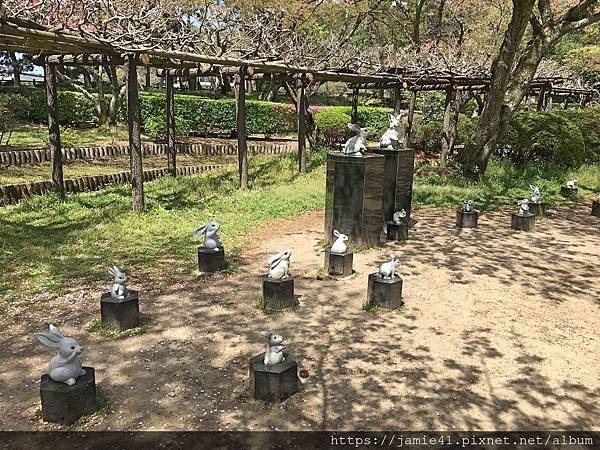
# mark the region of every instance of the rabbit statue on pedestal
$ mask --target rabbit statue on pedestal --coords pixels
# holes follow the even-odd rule
[[[347,140],[343,147],[342,152],[347,155],[361,155],[367,150],[366,146],[368,133],[368,129],[364,128],[360,128],[357,124],[348,123],[348,128],[356,133],[354,136]]]
[[[406,218],[407,214],[404,208],[403,210],[394,213],[392,219],[394,223],[399,224]]]
[[[574,179],[566,182],[566,187],[572,189],[578,188],[577,187],[577,181],[578,180]]]
[[[524,199],[518,202],[517,201],[517,205],[521,207],[520,208],[518,214],[522,216],[528,214],[529,214],[529,201],[528,199]]]
[[[532,194],[530,200],[531,203],[540,203],[541,197],[541,193],[539,187],[531,185],[530,186],[531,191],[532,189]]]
[[[474,203],[476,203],[472,200],[465,200],[461,209],[464,212],[471,212],[473,211]]]
[[[267,331],[261,331],[261,335],[267,338],[267,346],[264,358],[264,364],[269,365],[280,364],[285,360],[285,356],[284,352],[285,348],[283,345],[279,345],[284,341],[284,337]]]
[[[399,149],[405,147],[406,133],[406,124],[404,119],[408,117],[408,111],[402,111],[396,117],[392,114],[388,114],[388,128],[381,138],[379,143],[381,149]]]
[[[127,276],[116,266],[112,266],[114,267],[108,269],[107,272],[109,276],[114,277],[114,283],[111,290],[111,297],[118,299],[123,299],[128,296],[129,293],[127,287],[126,288]]]
[[[346,252],[347,250],[347,246],[346,242],[347,242],[349,238],[344,234],[340,233],[338,230],[334,230],[334,235],[337,239],[336,240],[331,247],[330,251],[333,253],[342,254]]]
[[[285,250],[273,256],[268,260],[269,266],[269,278],[278,279],[284,279],[289,277],[289,268],[290,264],[291,250]]]
[[[83,350],[76,340],[72,338],[64,336],[58,328],[51,324],[49,328],[50,333],[45,334],[39,333],[36,336],[39,342],[48,347],[58,349],[56,356],[50,362],[48,370],[48,374],[52,380],[60,383],[64,383],[70,386],[76,384],[76,379],[85,374],[85,370],[83,370],[79,356]]]
[[[390,255],[391,258],[389,262],[384,263],[380,266],[378,274],[380,279],[393,279],[394,277],[399,275],[395,273],[395,269],[400,265],[400,260],[396,257],[394,255]]]
[[[211,251],[218,252],[222,245],[218,236],[217,232],[220,226],[216,221],[210,221],[203,225],[202,225],[195,231],[194,236],[197,240],[201,235],[205,234],[205,240],[204,238],[203,248]]]

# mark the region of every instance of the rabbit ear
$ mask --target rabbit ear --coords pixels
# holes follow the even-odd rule
[[[36,333],[36,336],[39,342],[44,345],[48,347],[54,348],[58,348],[60,347],[59,340],[58,338],[52,335],[42,334],[40,333]]]
[[[361,130],[361,129],[357,124],[349,123],[348,124],[348,128],[353,131],[356,132],[360,132]]]
[[[121,273],[120,269],[116,266],[113,267],[113,268],[115,275],[120,275]]]
[[[201,227],[196,230],[194,234],[194,237],[197,238],[206,232],[207,224],[203,224],[205,225],[201,225]]]
[[[270,337],[272,333],[267,331],[261,331],[260,334],[265,337],[269,338]]]
[[[50,324],[49,328],[51,333],[59,339],[65,338],[64,337],[64,336],[58,328],[52,324]]]
[[[338,230],[334,230],[334,236],[338,237],[340,236],[340,232]]]
[[[390,124],[391,124],[391,123],[395,118],[395,116],[393,114],[389,113],[388,114],[388,120]]]
[[[113,268],[111,268],[107,269],[108,276],[109,275],[114,277],[115,276],[115,272],[114,272]]]

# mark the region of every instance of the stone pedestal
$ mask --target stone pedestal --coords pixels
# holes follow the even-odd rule
[[[537,217],[544,217],[546,214],[546,204],[541,202],[540,203],[536,203],[530,202],[529,205],[529,211]]]
[[[513,230],[525,231],[529,231],[534,228],[535,222],[535,215],[530,213],[524,215],[520,215],[516,213],[512,213],[511,226]]]
[[[373,273],[369,275],[368,282],[368,287],[367,302],[371,305],[375,305],[387,309],[399,309],[404,303],[402,299],[402,286],[403,282],[400,277],[395,277],[391,279],[384,279],[380,278],[378,273]]]
[[[593,201],[592,204],[592,208],[591,213],[593,216],[600,217],[600,201]]]
[[[561,186],[561,195],[564,197],[571,198],[577,196],[578,190],[578,188],[572,188],[565,186]]]
[[[353,253],[349,251],[342,253],[332,253],[328,248],[325,251],[325,265],[324,263],[325,270],[329,275],[346,276],[350,276],[353,272]]]
[[[219,271],[225,269],[225,259],[224,248],[222,247],[217,251],[209,250],[199,247],[198,250],[198,266],[199,272],[204,273],[211,273]]]
[[[399,223],[392,221],[387,221],[387,240],[391,240],[403,242],[408,240],[408,236],[409,228],[408,220],[403,220]]]
[[[48,374],[44,374],[41,379],[40,389],[40,393],[42,409],[42,417],[44,421],[57,423],[67,425],[73,424],[81,417],[91,414],[98,409],[96,400],[95,379],[94,369],[90,367],[83,367],[85,374],[76,379],[76,383],[72,386],[53,381]]]
[[[376,148],[368,149],[375,154],[379,154],[384,156],[385,160],[383,183],[383,202],[382,207],[385,221],[389,221],[393,219],[393,214],[403,209],[407,212],[407,218],[410,218],[412,201],[412,193],[414,166],[414,150],[408,149],[391,150]]]
[[[294,278],[290,276],[284,279],[273,279],[268,277],[268,275],[262,275],[263,293],[263,308],[278,310],[290,308],[298,305],[299,303],[295,297],[294,292]]]
[[[264,352],[250,359],[249,364],[249,372],[250,388],[252,395],[255,399],[267,402],[279,402],[284,400],[299,391],[301,384],[297,372],[297,365],[290,353],[285,353],[285,359],[282,363],[273,365],[264,365]]]
[[[360,248],[365,249],[379,245],[383,222],[382,217],[382,207],[384,166],[385,158],[381,155],[368,154],[361,156],[347,156],[338,152],[329,152],[327,159],[325,233],[325,241],[331,244],[334,229],[343,230],[352,244]]]
[[[112,297],[110,293],[103,293],[101,297],[101,317],[102,325],[106,327],[115,328],[123,330],[139,326],[139,310],[138,291],[129,291],[128,295],[123,299],[116,299]]]
[[[459,228],[477,228],[478,224],[478,220],[479,212],[475,211],[466,212],[458,208],[456,216],[456,226]]]

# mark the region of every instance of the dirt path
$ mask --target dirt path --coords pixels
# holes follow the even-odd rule
[[[521,429],[600,429],[600,314],[599,221],[589,215],[589,205],[559,208],[531,234],[512,232],[507,209],[483,214],[478,230],[455,231],[453,211],[421,210],[414,215],[417,222],[410,241],[355,255],[355,275],[345,280],[317,280],[315,276],[323,257],[317,241],[322,238],[323,216],[319,211],[288,221],[278,221],[255,233],[257,244],[243,251],[240,273],[205,278],[190,276],[187,283],[169,283],[169,274],[177,271],[174,266],[166,270],[162,290],[141,287],[141,310],[152,318],[152,327],[143,335],[114,341],[82,330],[85,323],[98,316],[98,294],[54,301],[45,313],[32,311],[1,337],[0,430],[54,429],[33,417],[38,406],[38,380],[51,354],[33,341],[32,333],[51,321],[77,336],[85,349],[84,362],[96,367],[97,382],[112,402],[110,415],[90,421],[85,430],[316,430],[447,429],[496,430]],[[310,372],[301,392],[280,405],[265,405],[247,397],[247,359],[263,350],[262,329],[281,332],[299,364]],[[256,308],[261,288],[258,276],[266,271],[266,258],[287,247],[293,250],[292,267],[301,306],[280,316],[266,316]],[[406,307],[403,311],[370,314],[360,309],[366,297],[366,278],[391,251],[400,257]]]

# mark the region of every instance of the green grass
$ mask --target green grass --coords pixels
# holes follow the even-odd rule
[[[458,176],[440,176],[436,175],[415,179],[413,190],[413,207],[435,207],[446,208],[460,206],[465,199],[474,199],[477,208],[487,210],[506,205],[514,205],[517,200],[530,197],[531,193],[529,186],[531,184],[539,186],[542,194],[542,200],[551,206],[567,201],[560,196],[560,186],[570,179],[577,178],[579,187],[579,196],[584,197],[600,192],[600,164],[582,166],[578,169],[565,170],[551,165],[531,164],[525,167],[518,167],[506,160],[492,160],[484,178],[476,182],[470,181]]]
[[[140,326],[124,330],[121,330],[117,328],[103,327],[101,319],[94,319],[86,325],[86,331],[91,332],[98,333],[105,337],[112,339],[117,339],[141,335],[145,333],[150,327],[150,319],[146,316],[142,316],[140,319]]]
[[[237,189],[237,172],[230,168],[213,173],[187,177],[166,177],[145,185],[147,213],[140,214],[131,212],[131,190],[127,185],[114,186],[95,192],[67,196],[63,202],[53,195],[37,197],[13,206],[0,208],[0,263],[4,269],[0,287],[0,300],[17,300],[45,292],[56,295],[81,289],[93,290],[110,282],[105,273],[106,267],[115,264],[128,272],[132,287],[139,280],[145,280],[146,286],[188,281],[197,268],[196,247],[192,233],[201,224],[209,220],[217,220],[221,225],[221,237],[229,252],[251,241],[250,230],[255,227],[269,227],[269,221],[278,218],[290,218],[309,210],[323,209],[325,200],[325,172],[323,153],[310,154],[311,172],[299,176],[295,156],[250,159],[250,189],[243,191]],[[541,186],[544,201],[548,203],[567,202],[558,195],[560,185],[569,178],[578,178],[582,197],[600,192],[600,165],[588,165],[572,171],[563,171],[531,165],[522,170],[506,162],[494,161],[484,179],[475,183],[456,177],[431,176],[414,180],[414,207],[458,207],[465,198],[473,198],[483,210],[514,203],[517,199],[529,196],[529,183]],[[227,254],[234,258],[227,272],[237,271],[235,254]]]
[[[188,177],[166,177],[145,185],[147,213],[139,214],[131,211],[130,187],[124,185],[84,194],[68,195],[63,202],[53,195],[37,197],[13,206],[0,208],[0,262],[6,270],[0,284],[0,299],[11,300],[30,297],[41,292],[60,294],[79,289],[95,289],[99,283],[109,283],[105,271],[108,266],[115,264],[127,271],[133,287],[138,279],[156,280],[161,274],[167,283],[179,276],[187,280],[196,268],[196,244],[192,234],[199,225],[211,219],[218,220],[221,225],[221,237],[227,249],[241,246],[250,240],[249,230],[261,224],[267,228],[269,219],[293,217],[305,211],[322,208],[324,204],[324,168],[320,166],[302,177],[297,172],[297,162],[293,156],[271,158],[251,158],[250,170],[251,188],[245,191],[237,190],[237,172],[230,170]]]

